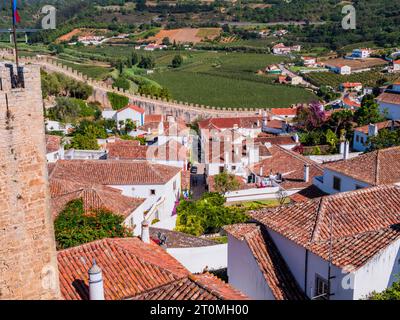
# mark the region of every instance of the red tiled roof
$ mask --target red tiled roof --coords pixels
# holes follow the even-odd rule
[[[186,278],[181,279],[159,287],[132,298],[132,300],[247,300],[247,297],[210,273],[202,273],[204,274],[191,275]]]
[[[135,141],[117,141],[112,143],[108,143],[106,148],[107,148],[108,153],[107,155],[108,159],[131,160],[165,160],[167,161],[186,160],[188,156],[188,151],[185,147],[175,140],[171,139],[164,144],[159,146],[148,146],[140,145]]]
[[[297,112],[297,108],[273,108],[272,107],[271,112],[273,115],[286,116],[296,116]]]
[[[46,153],[50,153],[55,152],[59,150],[61,145],[61,138],[60,136],[52,135],[45,135],[46,143]]]
[[[344,82],[346,83],[342,83],[342,86],[345,88],[353,88],[358,86],[362,86],[362,83],[357,82],[351,83],[353,82]]]
[[[264,137],[260,136],[254,139],[255,143],[263,143],[261,144],[269,143],[273,145],[289,145],[296,144],[292,136],[280,136]]]
[[[274,296],[278,300],[305,300],[306,297],[300,288],[286,263],[280,254],[279,251],[265,228],[260,227],[255,224],[238,224],[234,225],[231,225],[224,228],[227,232],[240,241],[246,241],[246,242],[252,253],[257,264]]]
[[[399,105],[400,108],[400,94],[396,93],[384,92],[376,98],[378,102],[382,102],[392,104]]]
[[[363,265],[381,250],[395,240],[400,238],[399,226],[400,218],[398,209],[400,205],[400,187],[392,185],[387,185],[341,193],[273,209],[262,209],[251,213],[252,217],[270,229],[284,236],[290,240],[306,248],[324,259],[329,261],[329,245],[332,238],[332,263],[339,267],[351,265],[357,268]]]
[[[327,194],[322,191],[314,185],[310,185],[310,186],[304,189],[303,189],[296,193],[290,196],[290,199],[295,202],[303,202],[312,199],[321,197],[327,195]]]
[[[365,182],[371,185],[375,185],[395,183],[400,181],[400,147],[393,147],[391,148],[383,149],[363,154],[355,158],[328,163],[323,166],[326,168],[341,173],[357,180]]]
[[[380,130],[387,128],[391,128],[393,124],[395,128],[400,127],[400,120],[397,120],[393,122],[392,120],[387,120],[389,121],[385,121],[374,124],[377,125],[379,131]],[[365,125],[365,126],[358,127],[354,129],[354,131],[363,132],[361,133],[368,134],[369,129],[369,125]]]
[[[163,121],[163,115],[161,114],[146,114],[145,118],[145,122],[146,124],[150,122],[154,122],[158,123],[162,121]]]
[[[164,184],[170,180],[182,170],[176,167],[151,163],[147,161],[111,160],[58,160],[49,178],[68,179],[83,183],[110,185],[133,185],[156,184]]]
[[[117,111],[118,113],[123,111],[127,109],[131,109],[142,114],[146,113],[144,112],[146,111],[138,106],[131,104],[129,104],[129,105]]]
[[[52,195],[51,204],[53,218],[55,218],[65,207],[68,202],[78,199],[82,199],[84,211],[89,214],[92,210],[104,209],[109,210],[116,214],[121,215],[125,218],[127,217],[143,203],[146,199],[123,196],[121,191],[113,188],[99,185],[92,185],[82,186],[78,184],[73,192],[67,192],[63,194]],[[63,180],[68,184],[68,180]]]
[[[344,97],[342,101],[343,101],[344,104],[348,106],[357,108],[361,106],[361,104],[356,101],[352,100],[350,97],[346,96],[347,97]]]
[[[246,296],[210,274],[193,275],[163,249],[154,243],[147,244],[136,238],[114,239],[105,239],[64,250],[58,252],[58,261],[61,293],[65,300],[85,300],[89,299],[88,288],[88,271],[92,264],[93,258],[102,270],[104,285],[105,300],[135,299],[158,300],[156,299],[171,300],[227,300],[246,299]]]
[[[188,276],[189,272],[162,248],[155,244],[146,244],[137,238],[121,238],[100,240],[64,250],[58,252],[58,265],[59,269],[61,293],[66,300],[88,300],[88,271],[92,264],[93,258],[102,270],[103,274],[105,299],[110,300],[122,299],[133,296]]]
[[[284,148],[278,145],[272,145],[269,149],[271,157],[267,158],[252,166],[251,169],[255,174],[259,175],[261,166],[263,168],[262,173],[265,177],[269,176],[272,170],[272,174],[281,173],[284,180],[280,185],[286,189],[299,188],[304,188],[312,184],[313,177],[323,175],[323,169],[320,165],[301,155],[293,151]],[[310,177],[309,182],[304,182],[304,165],[306,164],[310,165]]]
[[[116,140],[115,142],[107,143],[106,147],[108,159],[116,159],[125,160],[129,159],[140,160],[147,160],[147,152],[149,147],[144,145],[140,145],[140,141],[120,140]]]

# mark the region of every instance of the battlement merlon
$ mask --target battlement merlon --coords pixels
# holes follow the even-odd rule
[[[16,90],[26,89],[30,91],[35,90],[41,90],[40,83],[40,66],[33,64],[20,64],[18,70],[17,69],[15,63],[11,62],[3,61],[0,64],[0,92],[6,93],[11,91]],[[20,85],[16,84],[17,78]]]

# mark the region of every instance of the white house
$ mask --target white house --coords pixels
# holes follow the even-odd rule
[[[358,58],[362,59],[370,57],[371,54],[371,50],[367,48],[363,48],[361,49],[354,49],[352,53],[351,57],[356,58]]]
[[[278,43],[280,44],[277,44],[272,47],[272,52],[277,55],[285,55],[289,54],[294,51],[295,52],[297,52],[301,50],[301,46],[299,45],[290,46],[286,46],[282,43]]]
[[[58,131],[63,133],[66,134],[70,133],[71,130],[73,130],[73,128],[72,124],[64,124],[60,122],[51,120],[45,120],[45,126],[46,132],[52,133],[50,132],[54,131]]]
[[[388,120],[390,121],[384,121],[379,123],[371,124],[364,126],[358,127],[354,129],[353,140],[353,148],[355,151],[359,151],[363,152],[367,150],[369,146],[367,143],[368,138],[377,136],[380,130],[385,129],[392,130],[396,129],[400,127],[400,121]]]
[[[386,114],[388,119],[395,120],[400,119],[400,82],[393,83],[392,89],[388,89],[380,95],[376,99],[379,105],[381,113]]]
[[[396,60],[394,61],[393,62],[393,72],[400,72],[400,60]]]
[[[232,225],[225,228],[228,234],[228,278],[231,285],[253,299],[280,300],[326,299],[333,300],[356,300],[365,298],[374,291],[380,292],[392,285],[400,271],[400,237],[398,208],[400,207],[400,186],[386,185],[349,192],[337,194],[284,206],[273,210],[267,209],[252,212],[251,216],[256,223]]]
[[[83,208],[86,213],[90,213],[91,210],[106,209],[116,214],[123,216],[125,225],[133,229],[133,235],[140,235],[142,222],[145,218],[145,212],[148,205],[145,198],[139,198],[129,197],[122,195],[121,191],[113,188],[101,185],[96,185],[84,184],[70,180],[66,176],[66,179],[50,178],[51,207],[54,220],[65,207],[67,203],[73,200],[81,199],[83,203]]]
[[[112,160],[61,160],[57,161],[50,175],[50,178],[68,179],[85,184],[98,184],[108,186],[122,191],[122,195],[129,197],[146,199],[146,219],[150,221],[163,223],[162,227],[167,227],[171,229],[175,227],[176,216],[174,211],[181,192],[181,168],[151,163],[146,161]]]
[[[325,164],[324,167],[323,175],[314,177],[314,185],[327,194],[332,194],[349,191],[385,184],[400,183],[400,147],[391,147],[393,148],[382,149],[363,154],[355,158],[347,159],[348,150],[343,153],[346,160],[342,160]]]
[[[329,67],[333,72],[343,75],[350,75],[352,70],[350,66],[344,65],[338,65]]]
[[[314,67],[316,64],[316,58],[314,57],[308,57],[302,56],[301,58],[304,64],[304,66],[309,67]]]
[[[138,127],[143,125],[145,121],[145,110],[137,106],[130,104],[129,105],[119,110],[104,110],[102,113],[102,117],[105,119],[110,119],[114,120],[117,124],[118,128],[120,126],[120,122],[123,121],[124,122],[129,119],[130,120]]]

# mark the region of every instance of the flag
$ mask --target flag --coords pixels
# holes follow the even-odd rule
[[[15,24],[20,22],[21,20],[18,12],[17,5],[17,0],[13,0],[12,6],[13,14],[13,23]]]

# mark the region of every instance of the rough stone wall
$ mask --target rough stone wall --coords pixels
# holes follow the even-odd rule
[[[39,66],[31,65],[24,67],[25,89],[11,89],[9,68],[0,62],[0,218],[0,299],[58,299],[60,296],[53,223],[51,219],[45,151],[44,125]]]

